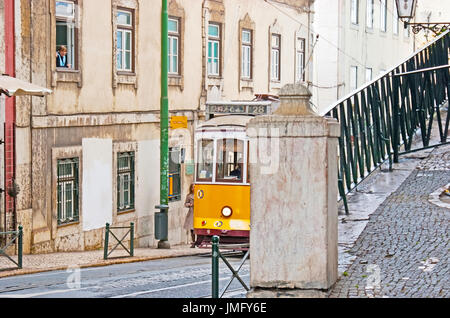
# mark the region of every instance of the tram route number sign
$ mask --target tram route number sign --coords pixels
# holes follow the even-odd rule
[[[267,114],[268,112],[268,106],[260,105],[255,106],[253,105],[208,105],[208,113],[215,114],[241,114],[258,115]]]

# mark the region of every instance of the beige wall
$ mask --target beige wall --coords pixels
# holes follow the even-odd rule
[[[135,222],[138,246],[156,246],[153,220],[156,206],[159,202],[159,119],[160,95],[160,1],[136,0],[78,0],[79,14],[77,24],[79,66],[76,70],[66,71],[57,70],[55,65],[56,39],[55,0],[16,1],[16,13],[18,34],[16,67],[21,70],[18,77],[52,89],[53,94],[45,98],[18,98],[17,145],[18,180],[22,190],[18,199],[19,221],[30,229],[24,240],[32,253],[93,249],[102,247],[104,229],[82,231],[83,214],[96,212],[83,210],[83,183],[80,179],[80,223],[58,227],[56,217],[56,163],[58,158],[73,157],[83,158],[83,139],[88,138],[111,140],[113,161],[118,151],[136,150],[136,211],[118,215],[113,201],[112,219],[115,226]],[[170,147],[180,146],[186,149],[188,160],[193,158],[192,132],[199,119],[203,118],[205,105],[214,86],[219,88],[219,100],[252,100],[256,93],[277,93],[282,84],[294,82],[296,36],[304,37],[308,48],[309,1],[219,0],[169,0],[169,14],[182,17],[181,46],[182,78],[170,78],[169,99],[171,115],[187,116],[188,126],[183,138],[170,138]],[[116,7],[126,7],[136,10],[135,75],[121,75],[115,71],[115,25],[113,18]],[[223,23],[222,74],[220,78],[209,78],[206,73],[206,27],[209,20]],[[187,210],[184,206],[184,199],[193,175],[186,175],[186,165],[181,166],[182,193],[180,201],[170,203],[169,240],[172,245],[189,242],[190,237],[182,227]],[[251,25],[254,32],[253,80],[243,83],[240,78],[240,29],[241,25]],[[282,59],[281,80],[278,84],[269,80],[269,32],[276,32],[282,35]],[[112,186],[114,200],[116,200],[115,182]],[[83,163],[80,159],[80,177],[83,173]],[[115,169],[111,180],[116,180]],[[173,136],[181,131],[171,131]]]
[[[48,98],[48,112],[56,114],[65,114],[99,112],[156,111],[159,109],[160,79],[160,11],[159,2],[149,1],[139,1],[138,9],[136,78],[137,88],[133,85],[118,84],[117,88],[112,88],[113,58],[113,31],[111,25],[111,0],[89,1],[84,0],[81,4],[82,15],[81,19],[82,87],[78,88],[76,83],[57,83],[53,96]],[[286,5],[275,3],[271,5],[261,0],[249,1],[240,1],[238,6],[235,0],[224,0],[223,4],[224,12],[224,42],[223,51],[224,55],[222,80],[218,81],[222,89],[221,98],[225,100],[238,99],[252,99],[255,93],[276,93],[281,84],[275,85],[273,89],[269,89],[268,71],[269,67],[269,27],[276,22],[282,33],[282,83],[294,82],[294,56],[295,32],[300,29],[303,37],[308,39],[307,28],[291,18],[294,17],[304,25],[308,24],[308,15]],[[205,40],[202,27],[202,18],[206,24],[209,18],[202,13],[202,1],[177,0],[176,4],[185,10],[183,66],[182,72],[184,78],[183,87],[170,85],[170,106],[172,110],[182,110],[197,109],[203,88],[207,90],[217,82],[207,82],[202,86],[202,76],[208,77],[204,74],[204,63],[202,45]],[[254,70],[253,90],[239,91],[239,23],[247,13],[255,25]],[[206,6],[214,6],[211,1],[206,1]],[[282,12],[278,11],[274,6],[279,7]],[[52,50],[47,50],[50,55]]]

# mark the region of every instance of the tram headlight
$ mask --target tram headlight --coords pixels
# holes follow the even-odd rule
[[[232,214],[232,209],[230,207],[226,206],[227,207],[223,207],[221,212],[224,217],[230,217]]]

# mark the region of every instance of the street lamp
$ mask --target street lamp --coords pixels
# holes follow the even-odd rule
[[[414,17],[417,3],[417,0],[396,0],[396,4],[398,13],[398,17],[403,21],[406,20],[407,22]]]
[[[417,35],[422,29],[430,30],[437,35],[449,29],[450,27],[450,22],[443,22],[435,23],[431,22],[425,23],[410,23],[409,21],[415,16],[415,12],[417,4],[417,0],[395,0],[397,8],[398,16],[404,23],[405,30],[409,26],[411,26],[412,32]]]

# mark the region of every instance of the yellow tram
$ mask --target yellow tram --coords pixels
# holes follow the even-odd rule
[[[250,232],[250,177],[248,164],[249,160],[249,141],[246,135],[246,126],[253,116],[270,112],[273,101],[257,101],[244,104],[234,103],[220,108],[210,105],[209,110],[219,111],[220,115],[206,121],[195,130],[195,160],[196,164],[195,175],[194,206],[194,232],[197,236],[197,246],[204,247],[210,245],[212,236],[219,235],[221,244],[241,244],[249,242]]]

